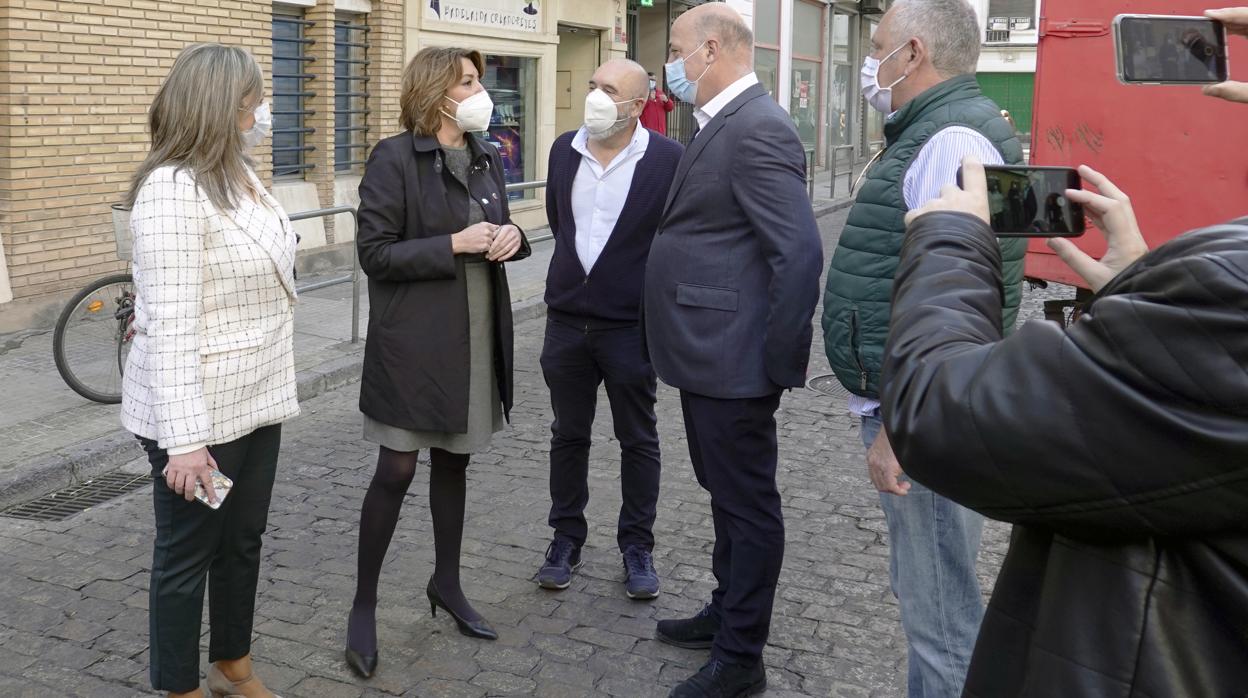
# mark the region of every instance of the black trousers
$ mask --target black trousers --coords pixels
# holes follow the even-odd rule
[[[657,377],[642,351],[640,330],[637,326],[587,331],[552,319],[548,320],[540,362],[550,392],[554,417],[550,454],[550,489],[552,505],[548,519],[557,537],[567,538],[580,547],[587,538],[587,524],[583,514],[589,498],[588,479],[589,453],[599,385],[605,382],[616,437],[620,443],[622,503],[618,523],[617,542],[621,551],[634,544],[653,550],[653,532],[660,482],[660,455],[655,410]]]
[[[161,473],[168,462],[168,454],[151,440],[139,438],[152,464],[156,533],[149,598],[150,650],[150,678],[156,691],[189,692],[200,685],[199,660],[203,596],[208,581],[210,625],[209,662],[237,659],[250,653],[254,610],[259,571],[262,535],[265,531],[280,443],[281,425],[262,427],[235,441],[208,447],[221,472],[233,480],[234,486],[219,509],[214,510],[196,500],[187,501],[170,489]]]
[[[780,399],[780,393],[758,398],[716,399],[681,391],[681,401],[692,464],[699,484],[710,493],[715,534],[712,567],[718,585],[712,594],[712,611],[722,620],[711,651],[714,657],[731,663],[750,664],[760,659],[767,640],[777,582],[783,561],[784,535],[781,501],[776,485],[777,443],[775,415]]]

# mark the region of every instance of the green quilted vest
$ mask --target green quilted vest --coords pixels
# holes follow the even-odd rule
[[[864,178],[830,264],[824,296],[822,321],[826,355],[839,381],[854,394],[879,399],[882,356],[889,328],[892,285],[905,232],[904,217],[908,210],[903,194],[904,175],[928,139],[946,127],[963,126],[979,132],[996,146],[1006,164],[1024,164],[1021,145],[1013,129],[1001,116],[999,106],[982,94],[973,75],[952,78],[924,92],[892,116],[885,124],[886,149]],[[1020,300],[1026,239],[1000,239],[1004,263],[1004,328],[1013,329]]]

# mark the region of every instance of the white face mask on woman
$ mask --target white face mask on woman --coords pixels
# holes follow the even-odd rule
[[[484,131],[488,128],[494,108],[493,103],[487,91],[482,90],[459,102],[447,96],[444,98],[458,105],[454,115],[442,113],[456,122],[460,129],[466,132],[477,132]]]
[[[254,123],[252,127],[241,132],[242,140],[247,148],[254,148],[270,135],[272,128],[272,114],[268,102],[264,102],[254,109]]]

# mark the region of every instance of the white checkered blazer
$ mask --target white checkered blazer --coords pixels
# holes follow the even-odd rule
[[[286,214],[252,172],[250,176],[267,206],[245,198],[236,211],[221,212],[196,187],[192,174],[166,166],[153,171],[140,190],[132,211],[133,269],[136,293],[135,336],[123,375],[122,424],[128,431],[152,439],[172,453],[182,453],[206,445],[233,441],[262,426],[279,423],[298,414],[293,349],[294,265],[296,238]]]

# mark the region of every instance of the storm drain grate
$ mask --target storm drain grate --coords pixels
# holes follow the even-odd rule
[[[0,513],[4,517],[38,521],[59,521],[120,496],[140,489],[151,483],[151,476],[147,474],[109,473],[72,485],[29,502],[12,507]]]
[[[847,398],[851,395],[841,384],[834,374],[826,374],[813,377],[808,381],[806,387],[811,390],[828,396],[842,398]]]

